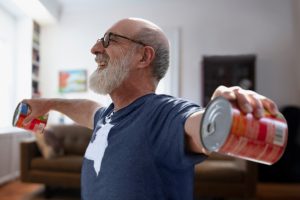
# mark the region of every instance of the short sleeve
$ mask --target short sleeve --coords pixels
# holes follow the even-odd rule
[[[153,148],[154,154],[163,165],[172,165],[169,167],[180,169],[190,167],[202,161],[207,157],[203,154],[198,154],[189,152],[186,150],[184,125],[188,117],[192,114],[202,109],[201,107],[193,103],[191,103],[181,99],[170,99],[165,101],[159,106],[155,109],[155,113],[156,117],[151,120],[152,132],[150,135],[150,141]]]

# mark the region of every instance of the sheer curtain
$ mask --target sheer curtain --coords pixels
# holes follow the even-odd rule
[[[10,15],[10,14],[0,7],[0,25],[1,29],[0,34],[0,89],[0,128],[7,127],[11,126],[12,116],[13,116],[15,92],[14,81],[14,72],[15,74],[14,65],[14,54],[16,25],[16,21],[14,17]]]

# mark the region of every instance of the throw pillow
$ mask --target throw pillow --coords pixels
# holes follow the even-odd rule
[[[52,159],[59,156],[63,155],[63,148],[60,140],[56,137],[54,133],[49,130],[43,130],[45,131],[41,134],[35,134],[38,147],[41,152],[42,156],[46,159]]]

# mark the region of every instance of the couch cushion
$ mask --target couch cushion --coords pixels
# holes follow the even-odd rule
[[[50,130],[45,129],[43,133],[44,134],[35,134],[36,141],[39,149],[41,153],[45,159],[50,159],[63,155],[64,151],[63,146],[61,140],[58,139],[54,133]]]
[[[223,161],[217,160],[215,161],[211,160],[207,160],[203,162],[202,163],[195,166],[195,181],[209,181],[228,182],[229,179],[232,182],[238,182],[243,181],[245,173],[234,161]]]
[[[62,172],[73,172],[80,173],[81,171],[81,169],[83,158],[82,156],[70,155],[68,156],[62,156],[55,158],[49,160],[42,157],[38,157],[33,159],[31,162],[31,168],[34,170],[55,171]]]
[[[67,125],[53,125],[49,127],[48,126],[48,130],[52,132],[58,139],[62,145],[64,151],[64,155],[79,155],[83,156],[89,142],[92,134],[92,130],[75,124],[71,124]]]
[[[207,161],[208,160],[223,160],[230,161],[234,161],[237,159],[231,156],[226,155],[214,152],[212,152],[208,157]]]

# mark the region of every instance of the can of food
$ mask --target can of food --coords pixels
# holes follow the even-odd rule
[[[13,126],[21,128],[37,133],[42,133],[47,124],[48,116],[48,115],[41,116],[34,119],[28,124],[26,125],[23,124],[24,119],[28,116],[31,111],[30,107],[28,104],[21,102],[21,104],[20,102],[15,110],[12,123]]]
[[[209,152],[215,152],[252,161],[270,165],[278,161],[284,152],[287,143],[288,131],[287,122],[281,113],[276,116],[272,115],[266,111],[263,117],[259,119],[255,118],[252,113],[244,114],[232,103],[222,97],[218,97],[210,102],[207,107],[201,120],[200,133],[202,144]]]

